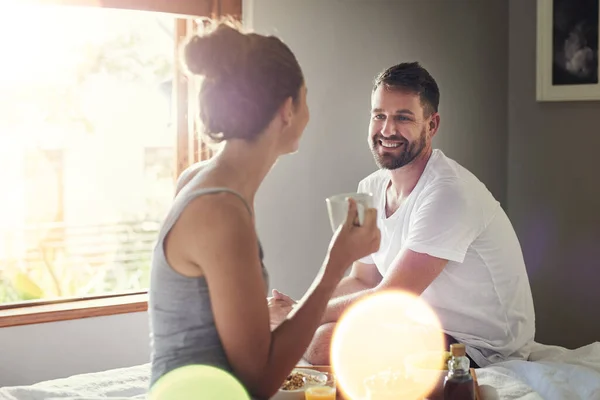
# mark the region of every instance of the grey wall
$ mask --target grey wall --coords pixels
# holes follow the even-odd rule
[[[536,2],[532,0],[510,0],[509,106],[508,121],[509,140],[508,163],[508,210],[523,247],[533,292],[537,318],[537,341],[568,346],[580,346],[600,339],[600,321],[598,308],[600,303],[600,181],[597,161],[600,137],[597,121],[600,114],[600,102],[579,102],[537,103],[535,99],[536,70]]]
[[[445,0],[411,1],[309,0],[254,0],[246,3],[245,14],[253,16],[253,28],[260,33],[275,33],[285,40],[296,54],[305,72],[311,118],[298,153],[281,159],[266,180],[257,199],[257,226],[266,254],[266,264],[271,272],[271,285],[297,297],[304,293],[322,263],[331,235],[324,200],[328,195],[355,190],[359,180],[376,169],[366,143],[372,78],[381,70],[398,62],[419,60],[431,72],[440,85],[442,124],[435,144],[470,169],[484,181],[501,202],[506,200],[507,97],[508,5],[504,0],[449,1]]]
[[[331,194],[355,190],[359,180],[376,169],[366,143],[371,84],[374,75],[383,69],[401,61],[419,60],[437,78],[442,94],[442,125],[435,145],[470,169],[484,181],[501,202],[505,203],[506,197],[508,6],[505,0],[407,0],[403,1],[351,0],[251,0],[244,3],[244,13],[258,32],[279,34],[296,53],[304,69],[309,88],[309,102],[312,118],[301,144],[300,153],[281,159],[267,179],[257,198],[257,226],[266,251],[266,263],[271,273],[271,285],[299,298],[304,293],[322,262],[331,234],[327,218],[324,199]],[[0,386],[19,384],[142,363],[148,361],[148,331],[145,313],[57,323],[0,329]]]

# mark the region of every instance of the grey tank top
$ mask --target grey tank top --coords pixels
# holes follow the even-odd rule
[[[238,196],[252,215],[252,209],[240,194],[228,188],[193,189],[189,183],[177,195],[170,211],[167,215],[159,232],[158,239],[153,252],[149,293],[149,307],[151,350],[151,386],[161,377],[170,371],[183,366],[195,364],[210,365],[231,372],[231,368],[222,345],[216,328],[209,295],[210,289],[204,277],[192,278],[184,276],[175,271],[167,262],[164,251],[164,240],[184,209],[191,201],[199,196],[227,192]],[[259,242],[260,259],[265,283],[268,288],[268,274],[263,263],[263,250]]]

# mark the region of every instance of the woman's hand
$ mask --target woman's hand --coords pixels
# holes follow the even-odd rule
[[[338,227],[332,240],[329,251],[329,257],[330,261],[327,266],[327,272],[341,276],[352,263],[379,250],[381,235],[377,223],[377,210],[373,208],[369,208],[365,210],[363,224],[359,226],[358,219],[357,205],[355,199],[349,198],[348,214],[345,222]]]

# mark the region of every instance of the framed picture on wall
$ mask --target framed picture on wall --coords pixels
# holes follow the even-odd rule
[[[599,52],[600,32],[599,28],[600,12],[600,0],[538,0],[537,25],[537,101],[571,101],[600,100],[600,75]]]

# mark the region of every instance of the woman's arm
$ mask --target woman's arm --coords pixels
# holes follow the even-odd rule
[[[189,205],[180,219],[182,225],[178,237],[189,243],[183,247],[192,249],[189,254],[191,260],[199,266],[207,280],[216,325],[227,356],[235,374],[253,395],[263,398],[272,396],[301,357],[317,328],[328,301],[342,275],[320,272],[315,281],[292,318],[273,332],[270,331],[269,317],[265,294],[267,289],[263,280],[258,250],[258,242],[252,220],[247,210],[239,199],[225,195],[199,197]]]
[[[382,278],[375,265],[371,264],[365,264],[357,261],[353,264],[351,274],[343,278],[336,287],[329,302],[327,311],[335,298],[340,297],[370,289],[376,286],[381,282]],[[274,291],[273,297],[268,299],[271,326],[272,330],[277,327],[286,320],[296,306],[297,308],[297,303],[290,297],[278,291]],[[322,319],[321,324],[328,323]],[[328,314],[326,310],[324,314]]]
[[[186,241],[185,248],[190,249],[189,258],[198,265],[207,279],[216,326],[226,353],[235,374],[254,396],[265,398],[272,396],[302,356],[317,329],[328,302],[345,269],[363,254],[356,255],[356,251],[331,251],[313,284],[288,320],[271,333],[266,297],[266,288],[263,280],[254,225],[249,213],[239,199],[224,195],[199,198],[191,203],[185,211],[185,223],[181,227],[179,238]],[[364,234],[360,235],[354,234],[355,238],[345,239],[348,248],[360,248],[356,241],[362,243],[375,241]],[[369,250],[364,243],[365,252],[372,252],[375,245],[370,243]],[[369,232],[365,227],[361,232]]]

